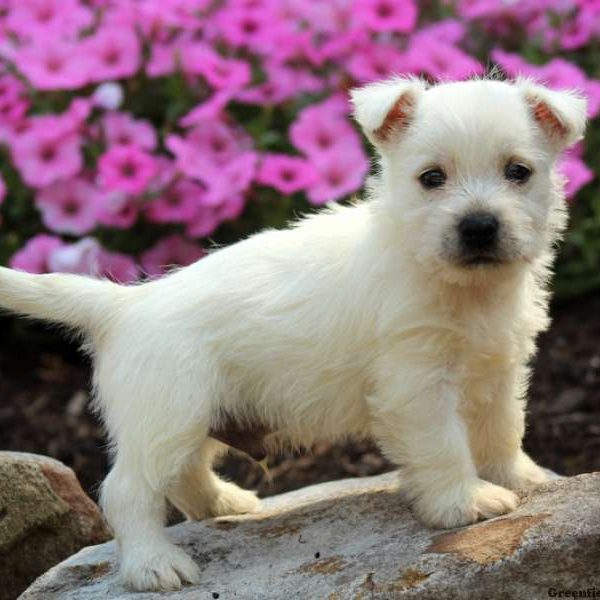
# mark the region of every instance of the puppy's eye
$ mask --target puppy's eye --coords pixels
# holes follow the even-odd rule
[[[418,178],[422,186],[426,189],[433,189],[441,187],[445,183],[447,178],[446,174],[442,170],[437,168],[433,168],[428,170],[421,174]]]
[[[526,182],[530,177],[532,173],[532,169],[521,163],[516,163],[510,162],[505,167],[504,174],[506,179],[510,181],[518,184],[522,184]]]

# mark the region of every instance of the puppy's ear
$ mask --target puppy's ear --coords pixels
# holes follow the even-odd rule
[[[586,112],[587,104],[586,100],[574,91],[554,91],[526,80],[516,83],[521,89],[532,116],[540,128],[544,131],[552,146],[559,152],[572,145],[582,138],[586,124]]]
[[[375,146],[379,147],[395,139],[409,124],[413,115],[419,95],[425,90],[425,83],[417,78],[411,79],[397,78],[391,80],[370,84],[361,88],[352,89],[350,94],[354,109],[354,117],[361,126],[367,137]]]

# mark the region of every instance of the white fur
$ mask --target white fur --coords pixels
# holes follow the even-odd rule
[[[521,451],[527,373],[537,334],[548,326],[546,282],[554,243],[565,223],[561,186],[554,172],[558,150],[531,116],[526,97],[533,84],[474,81],[428,87],[418,81],[395,80],[356,92],[357,117],[371,138],[398,96],[410,90],[416,100],[410,124],[380,144],[381,169],[364,204],[331,207],[282,231],[265,231],[161,279],[140,286],[124,287],[69,275],[35,276],[0,268],[0,305],[11,310],[65,323],[85,331],[94,357],[97,406],[106,424],[116,453],[114,466],[103,487],[102,503],[120,544],[124,582],[136,589],[177,589],[183,581],[198,582],[201,573],[191,559],[168,541],[162,526],[167,496],[191,518],[255,510],[258,502],[254,495],[218,479],[209,466],[222,447],[206,436],[225,414],[241,421],[260,421],[276,430],[269,443],[307,446],[319,439],[336,439],[350,434],[375,436],[388,457],[404,468],[407,494],[422,522],[435,527],[452,527],[511,511],[519,501],[513,490],[543,482],[546,474]],[[503,223],[502,265],[466,267],[457,263],[456,221],[472,209],[493,211]],[[574,96],[537,88],[568,128],[566,145],[583,135],[581,102]],[[531,181],[521,187],[508,183],[502,174],[506,159],[517,156],[536,169]],[[416,177],[431,164],[442,165],[450,178],[442,190],[422,190]]]

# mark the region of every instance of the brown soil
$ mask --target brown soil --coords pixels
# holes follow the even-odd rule
[[[107,470],[107,448],[101,425],[91,412],[87,401],[88,395],[89,367],[79,359],[73,347],[60,345],[44,331],[39,343],[0,346],[0,449],[40,453],[55,457],[73,468],[92,497],[97,497],[97,489]],[[526,449],[542,464],[564,475],[600,470],[600,295],[555,308],[553,328],[542,337],[531,388]],[[319,444],[309,453],[299,455],[289,454],[269,459],[270,482],[259,466],[244,458],[230,456],[221,469],[231,478],[244,486],[258,489],[261,495],[268,495],[298,488],[310,484],[339,478],[378,474],[392,468],[373,444],[366,442],[351,442],[344,444]],[[15,322],[1,319],[0,330],[12,331]]]

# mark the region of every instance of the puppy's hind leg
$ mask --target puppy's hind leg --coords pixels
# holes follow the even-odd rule
[[[116,446],[117,450],[116,461],[101,489],[101,504],[108,520],[114,531],[121,555],[121,577],[126,585],[138,591],[170,591],[180,589],[183,583],[200,583],[200,569],[185,552],[169,541],[164,526],[166,507],[166,495],[170,484],[184,466],[195,448],[195,439],[203,440],[205,430],[198,422],[184,425],[173,418],[166,434],[160,424],[149,419],[132,418],[130,414],[127,419],[122,419]],[[133,406],[137,399],[131,397],[129,407]]]
[[[163,492],[153,486],[132,466],[129,458],[119,457],[114,467],[103,484],[101,498],[101,503],[106,516],[113,529],[119,546],[121,558],[121,575],[125,584],[138,591],[155,590],[168,591],[180,589],[183,582],[198,583],[200,579],[199,569],[188,555],[169,541],[164,531],[165,509],[165,497]]]
[[[169,500],[191,520],[201,520],[205,518],[255,512],[260,509],[260,502],[255,493],[247,490],[242,489],[233,483],[222,480],[212,471],[212,464],[216,457],[227,450],[227,446],[209,438],[202,445],[200,449],[181,472],[180,476],[171,484],[168,494]]]

